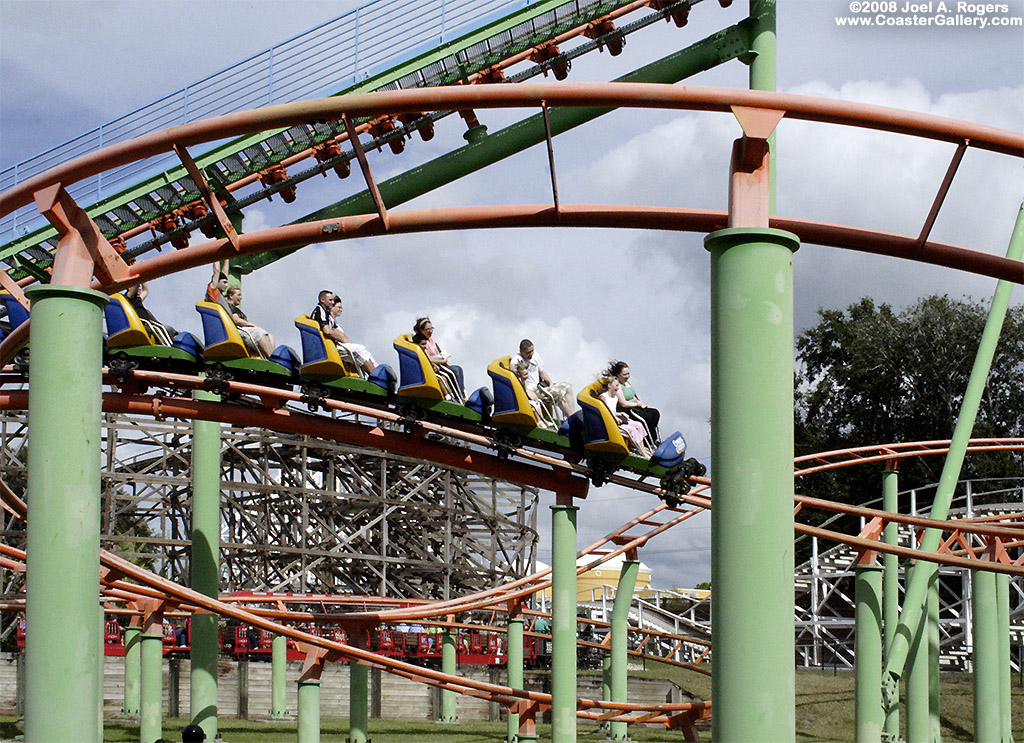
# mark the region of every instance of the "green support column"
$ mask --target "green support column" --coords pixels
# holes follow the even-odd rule
[[[25,740],[34,743],[95,740],[98,730],[96,604],[99,594],[102,320],[102,308],[110,299],[100,292],[72,287],[45,285],[25,290],[31,304],[31,354],[28,423],[31,434],[28,452],[27,521]]]
[[[999,639],[999,658],[998,663],[1000,671],[1000,699],[1001,737],[1002,743],[1012,743],[1011,684],[1010,649],[1009,594],[1009,576],[1005,574],[996,574],[996,597],[997,635]]]
[[[552,695],[552,743],[574,743],[576,739],[577,675],[576,620],[577,584],[576,564],[577,542],[577,507],[572,506],[571,499],[558,495],[556,505],[551,505],[552,519],[552,639],[551,681]]]
[[[220,507],[220,423],[198,420],[193,422],[192,476],[191,588],[216,599],[219,592]],[[198,613],[191,617],[190,722],[202,726],[210,742],[216,737],[218,728],[217,713],[217,666],[219,647],[218,616]],[[204,390],[194,392],[197,400],[218,401],[219,396]]]
[[[442,665],[442,672],[448,675],[456,676],[457,670],[456,633],[446,630],[441,633]],[[441,697],[441,711],[440,722],[447,723],[457,723],[456,704],[456,693],[448,689],[442,689],[440,693]]]
[[[897,555],[888,553],[882,554],[883,576],[884,646],[886,654],[892,646],[899,618],[899,564]],[[883,490],[883,509],[890,513],[898,513],[898,472],[894,467],[885,471],[882,476]],[[892,743],[899,739],[899,706],[898,701],[885,707],[884,739]],[[883,542],[888,545],[898,545],[898,524],[888,522],[883,533]]]
[[[749,63],[749,86],[752,90],[775,91],[777,86],[776,57],[776,0],[750,0],[750,49],[747,55],[742,55],[740,59]],[[769,214],[776,214],[776,187],[777,159],[774,154],[775,150],[775,136],[773,132],[768,139],[770,155],[769,180]]]
[[[350,681],[349,713],[350,725],[348,743],[368,743],[368,667],[353,661],[349,663]]]
[[[141,648],[141,685],[140,708],[140,743],[152,743],[162,737],[162,700],[163,640],[162,613],[154,613],[147,621],[143,629]]]
[[[639,570],[639,561],[634,559],[623,560],[611,617],[611,700],[615,702],[627,702],[628,627],[628,615]],[[627,722],[613,721],[610,725],[610,733],[607,739],[614,741],[629,741]]]
[[[610,643],[611,639],[609,636],[609,649],[602,657],[602,699],[608,701],[612,701],[612,657],[610,649]],[[611,725],[610,721],[602,721],[600,725],[599,729],[609,735],[611,730]]]
[[[886,713],[881,706],[882,698],[879,680],[882,668],[882,594],[883,568],[876,564],[862,564],[855,568],[855,726],[857,743],[881,743]]]
[[[135,717],[139,715],[140,693],[139,689],[141,668],[140,661],[141,639],[141,627],[133,624],[126,627],[124,635],[125,652],[124,661],[124,714],[128,717]]]
[[[103,726],[104,722],[105,700],[105,617],[104,602],[101,598],[98,604],[98,621],[99,631],[96,638],[97,642],[98,663],[97,674],[97,707],[98,721],[97,732],[99,741],[103,741],[104,737]]]
[[[999,648],[1000,644],[998,621],[996,575],[990,571],[972,570],[973,670],[974,712],[975,725],[974,734],[975,743],[1000,743],[1002,734],[1001,728]]]
[[[986,382],[1014,285],[1010,281],[1000,280],[995,291],[965,393],[929,515],[931,519],[944,520],[947,516],[985,388]],[[904,598],[904,606],[892,648],[888,653],[882,682],[886,699],[890,700],[897,695],[898,682],[902,674],[912,636],[912,628],[917,627],[925,607],[928,578],[924,576],[908,581]],[[1019,209],[1007,251],[1007,258],[1020,261],[1024,252],[1024,203]],[[926,529],[919,548],[923,551],[937,552],[942,535],[939,529]]]
[[[712,344],[712,454],[715,506],[712,510],[712,583],[714,587],[712,629],[715,642],[712,677],[714,708],[712,731],[713,741],[792,740],[795,736],[793,509],[793,254],[800,242],[792,233],[771,229],[737,228],[714,232],[704,240],[711,253]]]
[[[298,682],[298,743],[320,743],[320,678],[301,678]]]
[[[507,655],[507,681],[510,688],[522,690],[524,686],[524,621],[516,606],[516,611],[510,615],[508,622]],[[510,712],[507,717],[507,743],[517,743],[518,739],[519,721],[519,714]]]
[[[933,573],[933,578],[929,586],[927,612],[927,620],[925,624],[927,644],[928,675],[929,743],[939,743],[941,739],[940,698],[940,654],[939,603],[939,580],[938,565],[931,562],[930,566]]]
[[[922,613],[911,644],[907,661],[906,688],[906,735],[907,743],[929,743],[931,735],[930,730],[929,689],[930,679],[927,622],[927,613]],[[914,575],[926,573],[931,574],[931,563],[919,561],[912,566],[909,580],[913,580]]]
[[[272,642],[272,697],[271,718],[276,719],[282,719],[287,717],[286,689],[287,653],[287,639],[282,635],[276,635]]]

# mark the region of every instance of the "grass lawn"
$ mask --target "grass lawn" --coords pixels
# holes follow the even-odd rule
[[[849,671],[816,671],[798,670],[796,677],[796,742],[852,741],[854,728],[854,674]],[[474,722],[446,725],[425,721],[371,720],[369,733],[373,743],[422,743],[426,741],[443,741],[447,743],[497,743],[505,739],[505,723]],[[942,678],[940,712],[943,741],[971,741],[973,737],[973,700],[971,678],[965,674],[944,674]],[[224,743],[273,743],[296,740],[296,722],[262,722],[227,719],[219,721]],[[703,698],[710,696],[711,678],[669,666],[634,673],[639,676],[669,678],[691,693]],[[1024,740],[1024,689],[1016,674],[1012,681],[1013,736],[1015,740]],[[682,741],[681,733],[661,728],[631,728],[630,735],[636,741],[655,743]],[[138,742],[138,725],[111,721],[105,727],[105,742]],[[348,724],[346,719],[323,719],[320,739],[325,743],[343,743],[348,738]],[[0,741],[13,740],[20,732],[16,718],[0,718]],[[183,719],[166,719],[163,728],[164,737],[173,741],[180,740],[180,731],[188,722]],[[601,741],[605,737],[593,724],[580,722],[579,741]],[[540,740],[550,740],[550,726],[538,725]],[[703,723],[702,738],[710,741],[710,725]]]

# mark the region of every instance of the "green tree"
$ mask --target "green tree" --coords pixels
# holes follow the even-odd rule
[[[843,310],[819,310],[819,323],[798,336],[795,415],[797,455],[865,445],[948,439],[953,431],[989,309],[987,304],[932,295],[897,313],[888,304],[877,306],[867,297]],[[1008,311],[972,437],[1024,437],[1024,306],[1014,306]],[[798,485],[799,492],[849,503],[864,503],[880,496],[880,467],[861,466],[811,476]],[[1024,459],[1019,452],[968,456],[961,477],[995,478],[1024,475]],[[900,490],[937,482],[944,457],[928,456],[906,461],[900,465]]]

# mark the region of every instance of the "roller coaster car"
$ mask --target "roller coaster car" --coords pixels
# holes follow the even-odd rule
[[[511,369],[511,356],[505,356],[495,360],[488,366],[487,373],[491,378],[494,391],[494,408],[490,418],[494,423],[520,437],[563,448],[571,448],[571,442],[566,435],[541,426],[533,409],[522,382]]]
[[[121,374],[138,366],[140,358],[146,360],[147,365],[154,365],[166,368],[194,368],[197,361],[202,359],[202,345],[192,333],[181,332],[172,341],[162,326],[149,323],[141,319],[124,295],[112,294],[104,310],[107,332],[106,343],[108,367],[116,374]]]
[[[408,401],[429,412],[438,413],[473,422],[483,422],[490,414],[492,401],[490,390],[481,388],[473,392],[464,405],[450,401],[446,397],[460,397],[451,390],[448,381],[442,382],[422,348],[412,341],[411,335],[400,335],[392,344],[398,353],[400,382],[397,393],[399,400]]]
[[[208,376],[215,380],[245,377],[265,378],[277,383],[289,384],[298,377],[300,364],[297,352],[285,345],[279,345],[268,359],[249,353],[237,327],[224,308],[216,303],[201,301],[196,304],[196,310],[201,316],[205,339],[203,354]]]
[[[686,441],[678,431],[667,437],[648,459],[633,454],[619,428],[616,418],[600,398],[598,381],[581,390],[577,397],[581,410],[568,418],[563,424],[560,430],[574,446],[582,445],[592,467],[596,470],[595,485],[603,484],[603,474],[621,468],[640,474],[659,477],[666,494],[665,499],[672,507],[678,503],[676,496],[690,491],[689,477],[705,474],[705,468],[695,458],[685,459]]]
[[[396,392],[397,378],[392,368],[387,365],[378,365],[367,378],[352,354],[346,350],[343,356],[336,343],[324,336],[318,323],[304,314],[295,319],[295,325],[300,334],[303,363],[301,369],[304,393],[311,394],[316,384],[325,388],[343,390],[371,396],[393,398]]]
[[[5,307],[7,315],[8,335],[29,319],[29,312],[8,291],[0,291],[0,303]],[[15,365],[20,366],[27,362],[27,347],[28,341],[27,336],[14,357]],[[0,341],[4,338],[4,334],[0,331]]]

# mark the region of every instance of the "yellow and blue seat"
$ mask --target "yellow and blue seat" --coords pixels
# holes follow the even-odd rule
[[[487,372],[492,381],[493,391],[493,409],[490,419],[500,426],[516,433],[534,440],[563,447],[569,447],[569,441],[565,436],[542,425],[533,407],[522,382],[512,369],[510,356],[504,356],[494,360],[488,367]]]
[[[141,358],[157,360],[166,366],[188,366],[202,358],[202,345],[192,333],[182,332],[171,340],[162,326],[156,326],[141,319],[134,308],[123,294],[112,294],[103,311],[107,330],[106,343],[108,362],[111,366],[124,366],[124,360],[131,358]]]
[[[298,356],[292,348],[280,344],[266,360],[257,353],[253,354],[248,351],[237,327],[225,308],[217,302],[200,301],[195,306],[201,317],[204,335],[203,359],[208,366],[214,365],[226,369],[232,369],[250,374],[268,374],[290,378],[298,375],[299,365]]]
[[[588,452],[599,452],[620,455],[629,455],[630,451],[628,443],[619,428],[618,423],[614,415],[600,398],[601,381],[596,381],[579,392],[577,398],[582,414],[584,449]]]
[[[484,420],[490,413],[490,392],[485,388],[476,389],[464,405],[445,399],[452,393],[445,389],[429,358],[419,345],[413,342],[411,334],[399,335],[392,344],[399,356],[399,383],[397,397],[412,402],[424,409],[457,417],[476,422]]]
[[[0,303],[5,307],[7,314],[8,333],[12,332],[26,322],[29,318],[29,311],[11,294],[7,291],[0,291]],[[11,359],[17,367],[26,373],[29,353],[28,346],[29,338],[27,333],[22,340],[13,351]],[[6,337],[1,327],[0,329],[0,342]]]
[[[666,438],[649,459],[634,455],[630,450],[629,443],[619,428],[618,422],[614,414],[600,398],[601,381],[597,381],[582,389],[576,397],[581,410],[568,418],[560,429],[571,441],[581,445],[586,453],[596,455],[597,459],[641,473],[662,476],[677,470],[685,463],[690,475],[703,468],[694,460],[685,461],[686,441],[678,431]]]
[[[493,361],[488,367],[487,372],[492,380],[494,403],[494,408],[491,415],[493,422],[531,427],[538,427],[538,421],[525,389],[521,381],[511,369],[511,356],[505,356]]]
[[[29,312],[9,291],[0,291],[0,302],[6,310],[8,326],[8,333],[12,332],[29,319]],[[1,329],[0,331],[0,341],[5,337]]]
[[[377,396],[394,396],[396,380],[393,370],[386,365],[378,365],[371,374],[364,378],[361,368],[352,354],[346,350],[344,356],[334,341],[324,336],[318,323],[304,314],[295,319],[295,325],[300,334],[302,357],[300,372],[304,380],[311,380],[329,387]]]

